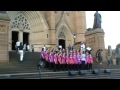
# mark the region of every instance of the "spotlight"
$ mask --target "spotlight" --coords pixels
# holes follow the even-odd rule
[[[85,75],[86,73],[86,71],[84,70],[80,70],[79,73],[79,75]]]
[[[111,73],[110,69],[106,69],[105,68],[104,73],[110,74]]]
[[[45,66],[45,62],[41,60],[37,66],[41,68],[44,68]]]
[[[99,70],[98,69],[94,69],[92,72],[92,74],[98,75],[99,74]]]
[[[73,76],[77,75],[78,74],[77,71],[68,71],[68,75]]]

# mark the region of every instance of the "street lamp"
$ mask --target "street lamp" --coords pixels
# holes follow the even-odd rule
[[[75,45],[76,34],[74,34],[74,43]]]

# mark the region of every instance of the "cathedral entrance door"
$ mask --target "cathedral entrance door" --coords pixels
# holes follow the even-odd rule
[[[59,45],[63,46],[61,47],[65,49],[65,40],[63,39],[59,39]]]
[[[18,32],[16,31],[12,31],[12,50],[16,50],[15,46],[18,39]]]
[[[24,43],[29,44],[29,33],[25,32],[23,34],[23,44],[26,44]]]

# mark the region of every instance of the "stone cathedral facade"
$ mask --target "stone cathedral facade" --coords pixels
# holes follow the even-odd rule
[[[64,47],[62,48],[66,48],[69,44],[73,45],[74,43],[74,33],[76,36],[75,42],[84,41],[85,41],[86,22],[85,16],[85,12],[83,11],[8,11],[8,17],[10,18],[9,31],[8,29],[9,37],[9,50],[14,50],[15,48],[15,44],[17,40],[19,40],[24,43],[29,43],[29,44],[34,46],[35,51],[40,51],[40,48],[44,47],[42,46],[44,45],[49,48],[55,48],[59,45],[61,44]]]
[[[93,54],[93,58],[95,58],[95,54],[99,48],[103,49],[103,51],[105,51],[104,42],[104,31],[103,29],[99,29],[88,31],[86,28],[86,18],[85,11],[0,11],[0,61],[9,61],[9,51],[11,51],[15,50],[15,45],[17,41],[18,40],[24,43],[28,43],[30,46],[33,45],[35,52],[40,52],[41,48],[45,45],[48,48],[56,48],[60,45],[62,45],[63,48],[67,48],[69,44],[72,45],[74,45],[74,43],[81,42],[81,41],[85,42],[87,46],[91,47],[93,51],[92,56]],[[103,55],[105,59],[105,52]],[[75,35],[75,39],[74,37]]]

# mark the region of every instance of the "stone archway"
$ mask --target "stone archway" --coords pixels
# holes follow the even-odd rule
[[[29,44],[32,45],[33,45],[35,51],[38,52],[40,51],[41,47],[43,47],[43,44],[46,44],[47,40],[46,40],[48,32],[48,27],[46,23],[45,22],[44,18],[41,13],[41,11],[8,11],[8,15],[10,19],[11,20],[12,20],[9,25],[10,29],[9,27],[9,35],[8,33],[9,37],[9,44],[10,42],[9,49],[10,52],[11,48],[12,38],[11,40],[12,35],[11,31],[16,31],[25,32],[25,36],[26,35],[29,37]],[[15,17],[19,16],[20,15],[21,15],[25,17],[29,25],[29,28],[23,26],[26,24],[22,25],[23,24],[22,22],[20,26],[16,26],[18,27],[17,29],[16,27],[15,27],[11,29],[12,24],[13,26],[13,21],[14,21]],[[24,28],[20,30],[21,29],[18,29],[21,28]],[[29,34],[26,34],[27,32]],[[22,33],[23,37],[24,37],[24,36]],[[26,25],[27,27],[27,24]],[[41,38],[38,38],[39,37]]]
[[[21,43],[22,41],[24,45],[25,43],[28,44],[29,44],[29,37],[30,29],[30,25],[26,17],[21,13],[20,13],[11,21],[10,30],[10,31],[12,35],[11,42],[12,40],[12,44],[11,48],[12,46],[11,50],[15,50],[15,45],[18,39]]]
[[[70,30],[65,23],[64,26],[62,23],[57,29],[56,35],[57,37],[56,36],[57,43],[57,47],[59,45],[59,41],[60,39],[65,40],[65,47],[66,49],[68,45],[70,45],[68,44],[73,45],[73,36]],[[60,38],[60,36],[61,36],[61,37]]]

